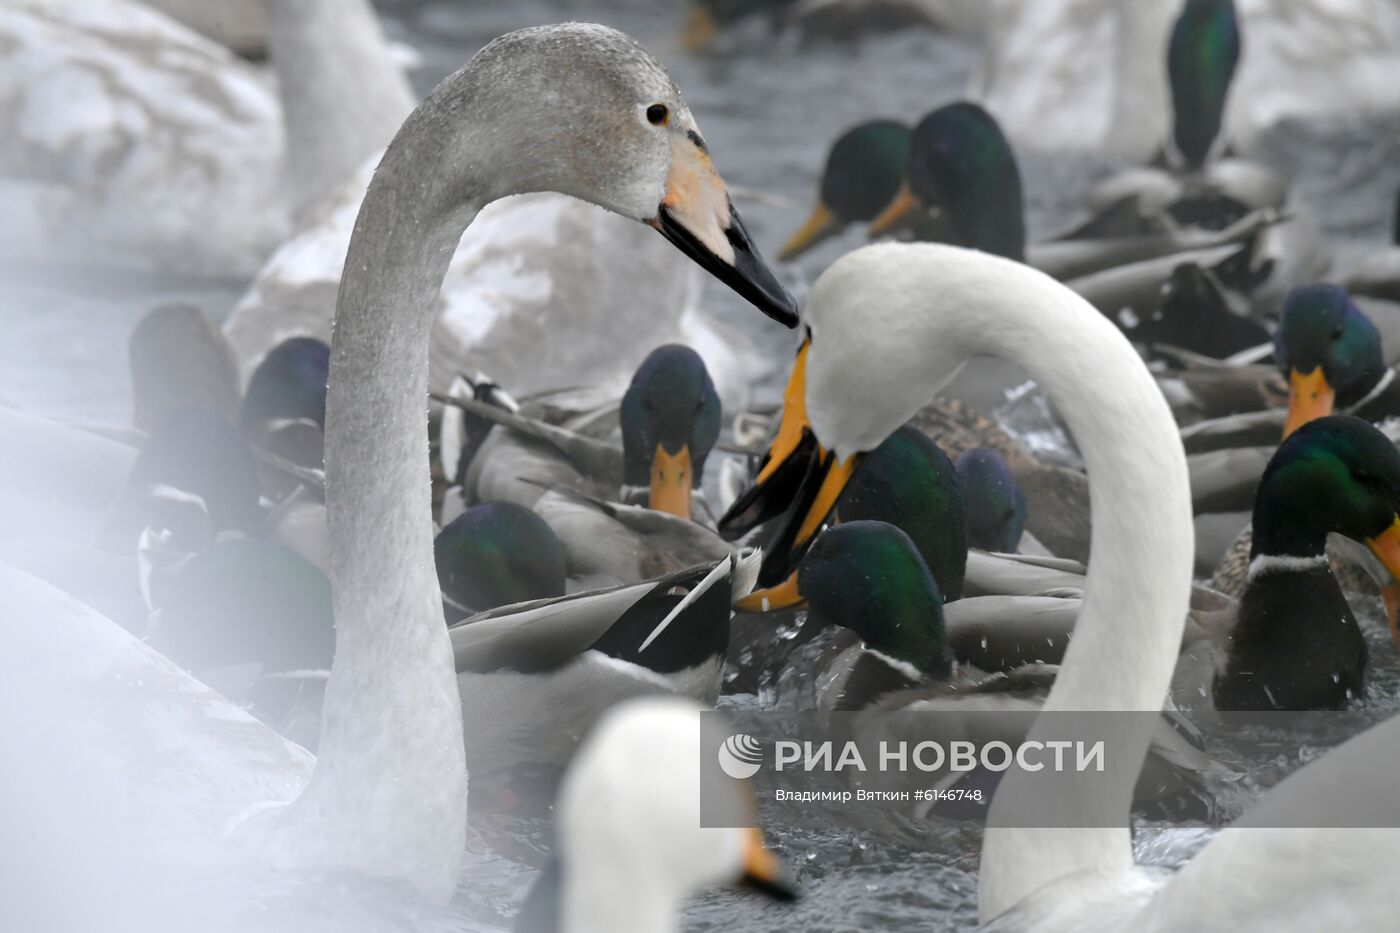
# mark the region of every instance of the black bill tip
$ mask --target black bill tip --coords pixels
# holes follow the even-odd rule
[[[739,214],[730,205],[730,220],[725,232],[734,254],[734,261],[732,265],[717,256],[676,219],[666,206],[661,205],[655,225],[660,232],[690,258],[772,319],[790,328],[795,328],[799,321],[797,303],[775,276],[757,251]]]
[[[800,890],[793,883],[782,877],[764,878],[750,872],[745,874],[742,881],[742,886],[762,894],[774,900],[782,902],[792,902],[800,899]]]

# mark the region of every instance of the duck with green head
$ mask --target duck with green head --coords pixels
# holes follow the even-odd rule
[[[565,594],[566,570],[564,547],[548,524],[532,511],[514,503],[502,502],[475,505],[444,527],[434,540],[434,556],[448,623],[482,611],[509,604],[558,597]]]
[[[1233,0],[1187,0],[1171,34],[1167,60],[1173,111],[1173,143],[1187,170],[1197,170],[1205,163],[1220,137],[1229,91],[1241,55],[1241,32]]]
[[[956,468],[962,484],[967,513],[969,545],[989,552],[1015,553],[1021,541],[1027,519],[1026,500],[1006,462],[996,451],[986,448],[977,448],[965,452],[957,459]]]
[[[1326,551],[1328,533],[1336,533],[1366,546],[1393,576],[1400,572],[1400,451],[1372,425],[1353,416],[1335,415],[1313,420],[1290,435],[1268,464],[1255,499],[1250,563],[1246,584],[1215,667],[1212,690],[1217,709],[1338,709],[1360,695],[1366,679],[1367,643],[1334,576]]]
[[[910,130],[898,121],[880,119],[860,123],[845,132],[831,145],[821,179],[817,203],[807,221],[790,238],[779,253],[779,260],[791,261],[852,224],[873,221],[898,194],[902,186],[910,147]]]

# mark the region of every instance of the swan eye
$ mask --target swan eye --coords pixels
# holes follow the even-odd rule
[[[668,121],[669,115],[669,109],[663,104],[652,104],[647,108],[646,115],[649,122],[654,125],[663,125]]]

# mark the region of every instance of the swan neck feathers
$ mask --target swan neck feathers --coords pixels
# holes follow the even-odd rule
[[[282,865],[342,865],[371,874],[404,878],[428,894],[446,898],[456,886],[464,854],[467,791],[461,707],[433,558],[426,410],[429,334],[448,263],[465,228],[484,204],[506,195],[548,189],[579,196],[642,220],[654,215],[665,188],[670,145],[644,121],[645,101],[664,100],[677,120],[690,118],[664,71],[630,39],[605,27],[572,24],[515,31],[488,44],[467,66],[448,78],[408,117],[381,160],[361,206],[349,246],[333,329],[326,423],[326,494],[337,648],[325,699],[318,759],[308,788],[267,829],[266,853]]]
[[[808,413],[819,441],[842,457],[872,448],[924,406],[967,358],[991,354],[1021,365],[1047,391],[1064,417],[1086,461],[1094,520],[1084,606],[1046,711],[1158,711],[1167,691],[1188,604],[1193,550],[1190,495],[1185,457],[1171,413],[1148,371],[1125,337],[1084,299],[1040,272],[1000,257],[934,244],[882,244],[855,251],[835,263],[814,286],[804,318],[813,335],[808,362]],[[1132,865],[1127,829],[988,829],[982,862],[980,895],[983,920],[996,916],[1045,883],[1074,871],[1125,871]],[[1096,799],[1058,800],[1058,805],[1115,815],[1080,825],[1126,826],[1131,781],[1110,795],[1083,781],[1066,792]],[[1133,734],[1132,717],[1116,717],[1123,722],[1122,735],[1099,734],[1110,754],[1141,762],[1149,736]],[[992,806],[992,826],[1032,795],[1024,790],[1027,774],[1006,777]],[[1030,737],[1044,739],[1048,721],[1042,717]]]

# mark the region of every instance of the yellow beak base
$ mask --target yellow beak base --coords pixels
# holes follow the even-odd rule
[[[781,420],[778,433],[765,456],[756,480],[757,485],[766,482],[798,447],[805,431],[810,428],[805,408],[805,372],[810,343],[810,339],[804,341],[797,354],[789,380],[784,390]]]
[[[869,235],[874,236],[895,233],[911,225],[916,215],[924,206],[906,182],[895,197],[871,223],[869,227]]]
[[[818,202],[807,221],[803,225],[785,244],[777,257],[782,261],[791,261],[840,230],[841,225],[834,213],[824,203]]]
[[[1335,402],[1335,392],[1326,380],[1323,369],[1320,365],[1306,375],[1293,369],[1289,376],[1290,386],[1289,407],[1283,435],[1284,439],[1308,422],[1332,414]]]
[[[751,828],[746,831],[744,847],[744,866],[743,883],[777,900],[788,901],[796,899],[798,893],[784,878],[782,862],[765,845],[761,832],[756,828]]]
[[[688,520],[692,518],[692,489],[693,477],[689,448],[685,445],[674,455],[668,453],[659,443],[653,456],[650,477],[649,508],[668,513]]]

